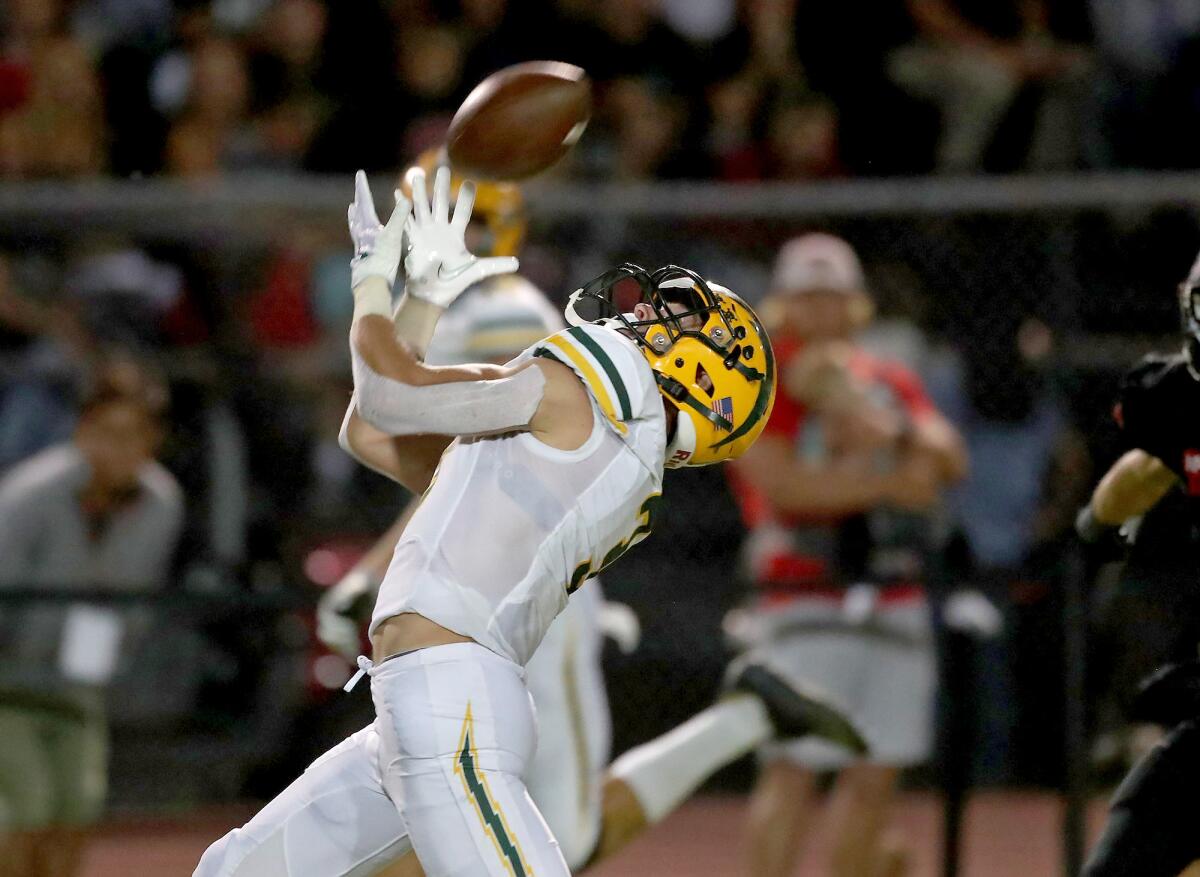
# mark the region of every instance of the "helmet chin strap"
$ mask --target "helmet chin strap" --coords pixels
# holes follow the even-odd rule
[[[696,450],[696,436],[695,427],[689,416],[677,408],[675,431],[666,447],[665,456],[665,468],[680,468],[692,465],[688,462]]]

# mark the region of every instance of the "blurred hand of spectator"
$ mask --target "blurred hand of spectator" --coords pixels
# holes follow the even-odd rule
[[[896,468],[891,474],[886,492],[890,503],[896,507],[912,511],[926,510],[936,505],[946,484],[942,466],[933,454],[919,451],[905,454]]]

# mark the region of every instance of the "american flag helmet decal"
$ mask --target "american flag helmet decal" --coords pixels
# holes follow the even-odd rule
[[[733,423],[733,402],[731,396],[725,396],[715,401],[713,410],[727,421]]]

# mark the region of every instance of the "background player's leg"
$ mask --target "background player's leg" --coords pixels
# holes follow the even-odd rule
[[[817,804],[813,771],[839,770],[852,760],[849,751],[818,740],[793,740],[769,744],[759,752],[765,770],[753,795],[747,828],[748,836],[749,873],[766,877],[786,877],[794,871],[814,821]],[[861,723],[864,669],[862,649],[856,638],[843,630],[831,633],[819,626],[809,631],[803,624],[812,621],[839,621],[840,606],[824,600],[798,600],[787,610],[799,625],[797,631],[769,640],[761,649],[791,680],[801,680],[837,698],[838,703]]]
[[[381,664],[372,671],[372,694],[376,706],[381,742],[380,764],[385,788],[400,808],[427,877],[522,877],[530,873],[543,877],[565,877],[570,874],[553,837],[520,779],[532,755],[536,735],[532,705],[518,666],[475,643],[425,648]]]
[[[208,848],[195,871],[195,877],[365,877],[376,874],[383,865],[405,855],[411,849],[406,829],[396,807],[384,792],[378,771],[378,738],[373,728],[365,728],[320,757],[294,782],[244,826],[231,832]]]
[[[667,734],[622,755],[611,768],[605,789],[604,822],[596,859],[610,855],[647,827],[663,819],[698,788],[713,772],[775,737],[804,737],[815,733],[861,748],[862,740],[840,714],[822,701],[801,693],[763,665],[753,662],[741,662],[731,668],[730,683],[736,691]]]
[[[573,595],[565,610],[556,618],[526,668],[526,681],[537,712],[538,743],[524,778],[529,792],[558,842],[566,863],[573,871],[581,869],[593,854],[601,831],[602,817],[601,805],[603,780],[611,752],[611,721],[600,659],[602,636],[595,621],[603,603],[592,581]]]
[[[829,803],[834,843],[831,875],[880,874],[887,852],[892,870],[903,873],[902,836],[887,831],[896,782],[902,767],[923,762],[931,755],[933,743],[933,705],[937,677],[930,619],[924,601],[879,606],[872,633],[862,632],[852,638],[862,669],[856,716],[872,739],[871,761],[848,764],[839,776]]]
[[[889,816],[899,769],[878,764],[858,763],[845,768],[840,772],[830,799],[830,815],[834,828],[833,850],[829,873],[834,877],[854,877],[879,874],[883,866],[882,840]]]
[[[817,793],[815,776],[812,771],[783,759],[774,759],[764,766],[749,802],[747,825],[750,873],[762,877],[786,877],[791,874],[801,853],[802,844],[814,815]]]

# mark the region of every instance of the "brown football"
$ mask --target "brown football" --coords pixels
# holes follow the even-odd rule
[[[591,113],[591,85],[582,68],[560,62],[542,61],[517,64],[493,73],[472,90],[454,116],[447,134],[447,150],[451,165],[458,172],[469,178],[495,180],[520,180],[544,171],[563,157],[583,132]]]

